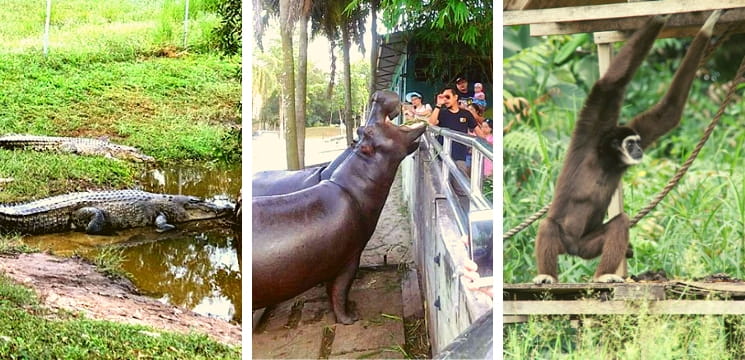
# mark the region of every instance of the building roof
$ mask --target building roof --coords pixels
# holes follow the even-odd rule
[[[402,56],[406,54],[408,39],[405,33],[399,32],[379,36],[379,51],[377,59],[375,90],[382,90],[389,89],[392,83],[394,77],[401,63]]]

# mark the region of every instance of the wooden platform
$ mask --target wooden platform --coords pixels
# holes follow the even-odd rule
[[[736,315],[745,314],[745,282],[718,282],[671,281],[667,282],[636,282],[611,284],[591,283],[538,285],[532,284],[503,284],[503,311],[505,323],[527,321],[528,315],[600,315],[645,313],[649,314],[706,315]]]

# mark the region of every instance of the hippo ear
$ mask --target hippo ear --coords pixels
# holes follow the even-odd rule
[[[374,147],[368,144],[363,144],[365,145],[361,145],[360,148],[361,153],[365,155],[370,156],[374,153]]]

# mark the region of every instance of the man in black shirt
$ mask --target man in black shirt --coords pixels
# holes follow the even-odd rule
[[[459,107],[459,99],[455,89],[451,88],[445,88],[437,97],[436,106],[431,115],[428,121],[431,125],[435,125],[464,133],[468,133],[469,129],[479,136],[483,136],[482,132],[471,113]],[[460,171],[469,177],[470,171],[465,162],[469,147],[452,140],[451,145],[451,157]],[[465,190],[458,185],[451,176],[451,183],[455,192],[458,196],[462,207],[466,212],[469,209],[470,201]]]
[[[478,127],[474,118],[470,112],[459,107],[459,97],[454,88],[445,88],[437,97],[437,105],[430,116],[429,121],[430,124],[465,133],[469,131],[475,132],[477,136],[482,136],[480,127]],[[468,146],[452,141],[451,157],[460,168],[459,160],[463,162],[462,166],[465,168],[465,161],[468,150]]]

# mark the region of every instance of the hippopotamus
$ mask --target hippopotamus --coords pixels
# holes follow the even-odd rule
[[[360,256],[375,228],[400,162],[409,154],[416,150],[417,140],[425,131],[427,124],[423,122],[408,126],[397,126],[386,119],[384,106],[373,106],[371,111],[376,120],[366,124],[358,144],[327,180],[322,180],[317,184],[295,192],[279,195],[252,197],[252,296],[254,309],[288,300],[324,281],[337,323],[350,324],[357,319],[347,308],[348,293],[360,262]],[[395,106],[399,107],[397,94],[390,92],[377,92],[376,98],[395,99]]]
[[[356,147],[355,141],[351,145],[328,165],[316,166],[294,171],[280,170],[273,170],[258,172],[252,177],[252,196],[265,196],[291,193],[317,184],[323,180],[328,180],[336,168],[345,161]],[[400,109],[400,101],[394,92],[376,92],[371,99],[371,110],[366,124],[373,124],[381,114],[390,118],[398,116]],[[364,125],[357,129],[358,138],[362,137]]]

